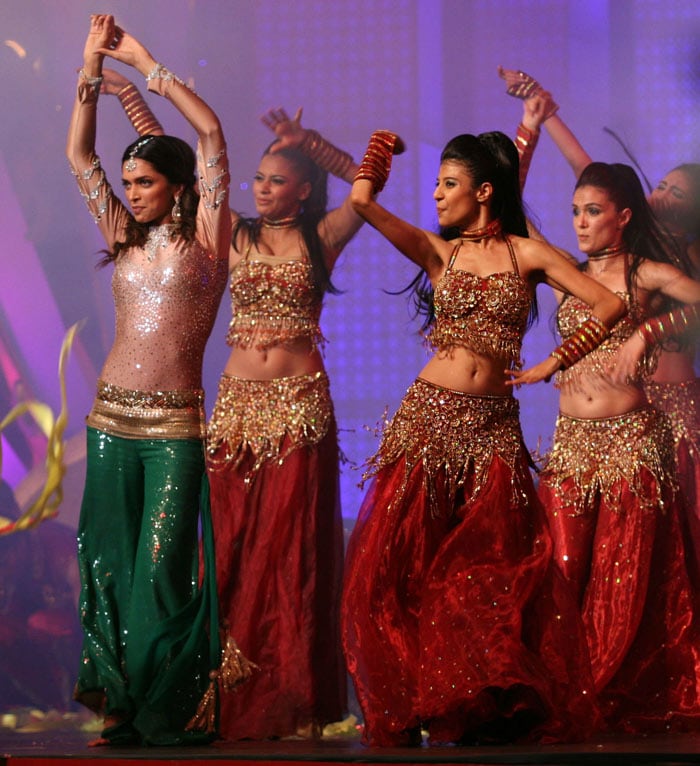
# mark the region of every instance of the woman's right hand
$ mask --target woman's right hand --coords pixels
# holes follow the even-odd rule
[[[90,29],[84,47],[83,58],[85,66],[85,71],[88,76],[99,76],[101,67],[106,50],[116,42],[117,34],[113,16],[108,14],[97,14],[90,17]]]
[[[108,43],[102,46],[97,52],[121,62],[136,69],[146,76],[157,63],[148,50],[135,38],[120,27],[114,25],[113,16],[107,16],[103,18],[111,20],[113,33],[110,37],[103,34],[102,39]]]
[[[523,115],[522,122],[523,126],[532,131],[539,131],[541,124],[556,113],[558,106],[554,101],[551,95],[548,91],[540,90],[533,95],[527,98],[523,102]]]
[[[285,149],[294,149],[299,147],[302,143],[306,135],[306,131],[301,125],[302,108],[300,107],[295,113],[294,118],[290,118],[283,108],[269,109],[266,113],[261,116],[261,121],[277,136],[277,140],[270,148],[270,153],[274,154],[276,152]]]
[[[535,95],[542,90],[541,85],[532,77],[523,71],[507,69],[499,65],[497,69],[499,76],[505,81],[507,94],[523,100]]]

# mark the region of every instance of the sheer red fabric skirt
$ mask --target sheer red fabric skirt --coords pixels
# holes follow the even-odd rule
[[[674,439],[676,471],[682,505],[682,520],[692,554],[690,565],[691,581],[695,590],[700,592],[700,378],[696,378],[680,383],[663,383],[649,382],[645,384],[645,391],[651,404],[666,414],[670,421]]]
[[[524,449],[520,445],[512,462],[492,453],[478,491],[473,494],[475,474],[468,464],[427,472],[422,458],[415,462],[404,454],[379,469],[365,497],[348,549],[341,619],[346,657],[364,717],[364,742],[381,746],[419,744],[421,727],[429,729],[430,742],[563,741],[584,738],[595,724],[597,716],[585,638],[576,605],[559,571],[553,565],[551,542],[544,511],[536,497]],[[460,406],[462,445],[481,440],[487,423],[471,432],[467,406]],[[445,473],[463,475],[457,492]],[[519,434],[516,411],[512,428]]]
[[[652,466],[655,449],[663,464],[664,443],[671,441],[663,417],[654,415],[639,431],[617,446],[617,455],[622,455],[620,475],[614,480],[609,474],[593,493],[586,492],[599,479],[593,472],[585,478],[558,474],[548,468],[542,473],[538,492],[548,512],[555,543],[555,556],[578,597],[590,651],[594,679],[604,719],[608,728],[634,733],[675,730],[697,730],[700,726],[700,635],[698,628],[696,600],[688,575],[688,549],[682,527],[678,500],[667,474],[659,475],[659,466]],[[615,454],[596,445],[596,455],[586,454],[596,421],[585,422],[574,443],[579,462],[583,466],[589,458],[602,466],[601,454]],[[613,419],[605,419],[604,430]]]
[[[344,716],[346,704],[346,679],[340,646],[338,614],[342,576],[343,535],[338,486],[338,450],[335,423],[319,443],[292,448],[286,439],[280,450],[285,460],[269,460],[250,474],[255,459],[251,453],[234,468],[225,463],[209,465],[221,621],[226,623],[243,654],[259,666],[251,678],[233,692],[221,694],[220,733],[224,739],[259,739],[308,733]]]

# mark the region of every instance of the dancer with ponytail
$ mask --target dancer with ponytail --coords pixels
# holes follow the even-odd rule
[[[529,239],[518,186],[518,156],[512,140],[500,133],[457,136],[444,148],[434,196],[442,236],[412,226],[378,205],[373,196],[387,177],[391,143],[382,133],[373,136],[351,192],[355,210],[421,269],[428,280],[421,294],[434,321],[427,337],[435,352],[405,395],[364,475],[371,481],[349,544],[342,611],[344,649],[363,713],[365,743],[385,746],[421,744],[421,729],[428,729],[431,744],[533,740],[560,741],[584,738],[596,723],[596,709],[586,645],[576,606],[552,558],[552,546],[544,511],[536,498],[510,378],[519,366],[521,345],[539,281],[558,285],[592,306],[592,316],[578,328],[579,344],[566,352],[579,357],[597,347],[625,310],[621,300],[573,267],[568,259],[546,243]],[[533,368],[516,372],[518,385],[548,379],[560,366],[559,356],[552,355]]]
[[[343,556],[343,531],[339,500],[339,447],[328,378],[322,360],[320,317],[325,294],[336,291],[330,279],[333,265],[362,222],[347,198],[338,208],[327,212],[327,173],[351,181],[358,168],[350,156],[300,124],[301,111],[291,120],[283,110],[271,110],[263,119],[278,137],[262,156],[252,187],[258,216],[249,220],[235,213],[230,263],[231,320],[227,340],[231,348],[208,429],[208,460],[216,547],[220,609],[244,654],[259,666],[246,686],[221,698],[220,730],[226,740],[321,736],[324,724],[340,720],[346,712],[346,678],[340,645],[338,618]]]

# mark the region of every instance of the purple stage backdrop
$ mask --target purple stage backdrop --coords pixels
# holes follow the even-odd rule
[[[112,333],[110,270],[94,270],[102,242],[79,196],[64,157],[65,133],[90,12],[111,12],[170,68],[190,81],[221,117],[229,145],[233,183],[231,205],[242,212],[253,213],[249,186],[259,155],[271,136],[257,118],[269,106],[304,107],[304,122],[359,158],[372,129],[389,128],[403,135],[409,150],[397,160],[381,201],[398,214],[424,227],[435,227],[432,193],[440,148],[453,134],[498,129],[514,135],[522,104],[506,96],[495,67],[521,68],[538,78],[560,104],[560,114],[596,160],[626,161],[621,149],[602,129],[607,125],[622,136],[653,183],[680,161],[699,161],[700,72],[700,7],[696,0],[299,0],[6,0],[0,1],[2,118],[0,124],[0,417],[20,398],[31,395],[58,407],[57,358],[64,330],[77,320],[85,320],[69,366],[69,468],[61,520],[76,524],[83,473],[83,423]],[[361,497],[358,466],[376,447],[375,427],[385,411],[392,412],[425,360],[426,353],[404,296],[387,295],[410,281],[415,269],[368,227],[349,244],[333,278],[344,294],[327,298],[322,327],[329,341],[326,355],[347,464],[343,477],[343,515],[355,517]],[[526,188],[526,201],[548,239],[570,250],[576,248],[569,217],[573,175],[544,130]],[[41,437],[29,420],[3,435],[3,474],[22,504],[37,490]],[[118,187],[120,155],[133,136],[116,98],[104,97],[99,110],[98,149],[110,179]],[[519,391],[526,439],[530,447],[548,447],[557,407],[556,392],[547,384]],[[227,353],[224,337],[230,309],[225,297],[207,353],[204,379],[210,408]],[[540,323],[527,335],[524,352],[528,364],[549,353],[554,343],[551,327],[552,298],[540,289]],[[194,138],[170,105],[148,96],[167,132]],[[333,180],[332,197],[337,203],[349,188]]]

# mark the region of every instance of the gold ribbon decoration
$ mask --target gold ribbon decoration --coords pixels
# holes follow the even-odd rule
[[[36,401],[28,401],[15,406],[0,423],[0,432],[27,412],[32,416],[47,439],[46,470],[46,477],[43,488],[34,502],[15,520],[0,516],[0,536],[34,527],[44,520],[55,517],[63,497],[62,481],[66,470],[64,459],[65,446],[63,436],[68,420],[68,413],[65,374],[65,365],[80,323],[76,323],[67,330],[60,350],[58,370],[61,399],[61,409],[56,419],[49,405]],[[2,443],[0,439],[0,476],[2,467]]]

